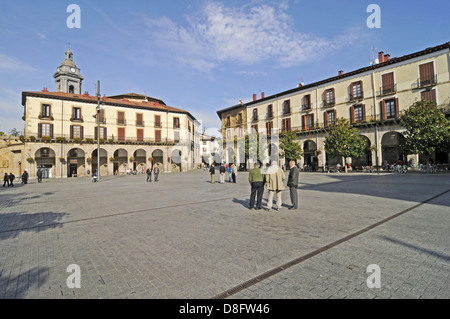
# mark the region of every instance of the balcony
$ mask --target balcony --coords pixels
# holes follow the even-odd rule
[[[431,75],[433,76],[428,76],[417,79],[417,81],[412,84],[412,89],[420,89],[436,85],[437,83],[437,75]]]
[[[124,119],[117,119],[117,125],[121,125],[126,126],[127,124],[126,125],[126,120]]]
[[[396,93],[397,92],[397,88],[396,84],[390,84],[392,85],[388,85],[380,87],[380,90],[379,90],[377,95],[380,96],[392,95]]]
[[[257,115],[253,115],[251,119],[252,121],[253,122],[259,121],[258,120],[258,116]]]
[[[162,128],[162,123],[160,122],[155,122],[154,126],[156,127],[154,128]]]
[[[136,121],[136,126],[140,127],[144,127],[145,126],[145,122],[143,121]]]
[[[328,98],[328,99],[323,101],[324,105],[324,107],[331,107],[335,105],[335,98]]]
[[[359,92],[355,94],[353,94],[351,93],[349,97],[349,102],[354,102],[361,101],[363,98],[363,92]]]
[[[270,112],[266,113],[266,119],[272,119],[274,117],[273,112]]]
[[[306,104],[302,104],[301,110],[304,111],[308,111],[312,110],[312,106],[311,103],[304,103]]]
[[[52,115],[52,114],[45,113],[43,114],[44,113],[39,113],[38,118],[44,120],[51,120],[53,121],[54,119]]]
[[[285,107],[284,109],[283,107],[283,111],[282,114],[285,115],[290,115],[291,113],[291,108],[289,107]]]

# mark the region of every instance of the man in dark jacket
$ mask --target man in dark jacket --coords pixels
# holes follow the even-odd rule
[[[257,210],[261,209],[262,198],[264,189],[265,177],[259,163],[255,163],[253,169],[249,173],[249,182],[251,186],[250,202],[249,207],[250,211],[254,208],[255,202],[255,197],[257,198],[256,203],[256,208]]]
[[[11,171],[9,176],[10,186],[14,186],[13,182],[15,178],[15,176]]]
[[[8,187],[10,186],[9,181],[9,175],[6,173],[5,172],[4,178],[4,182],[3,187],[5,187],[6,183]]]
[[[150,167],[149,168],[148,167],[146,171],[147,177],[147,182],[152,182],[152,171]]]
[[[153,170],[155,182],[158,182],[159,178],[159,174],[160,170],[158,164],[154,167],[154,169]]]
[[[288,209],[293,210],[298,208],[298,198],[297,191],[298,185],[299,171],[296,165],[295,166],[295,161],[291,160],[289,163],[290,171],[288,177],[287,186],[289,187],[290,193],[290,197],[292,205],[292,206]]]
[[[211,164],[211,166],[209,170],[209,172],[211,176],[211,183],[214,184],[215,180],[215,171],[214,164]]]

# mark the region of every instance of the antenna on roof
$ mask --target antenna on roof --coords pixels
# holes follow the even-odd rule
[[[145,100],[144,98],[145,102],[148,102],[147,96],[147,92],[148,91],[144,90],[145,96]]]
[[[375,56],[374,51],[375,53],[376,48],[372,47],[371,50],[372,51],[370,61],[370,65],[374,65],[375,63]]]

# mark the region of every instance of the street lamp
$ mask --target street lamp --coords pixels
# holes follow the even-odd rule
[[[100,179],[100,81],[98,81],[97,84],[97,93],[98,103],[96,108],[97,112],[97,180],[99,183]]]

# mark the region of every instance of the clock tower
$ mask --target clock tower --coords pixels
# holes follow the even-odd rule
[[[81,86],[83,78],[80,73],[80,69],[77,67],[73,61],[73,54],[70,49],[70,44],[65,54],[65,59],[57,69],[57,71],[54,75],[55,81],[55,92],[63,92],[68,93],[81,94]]]

